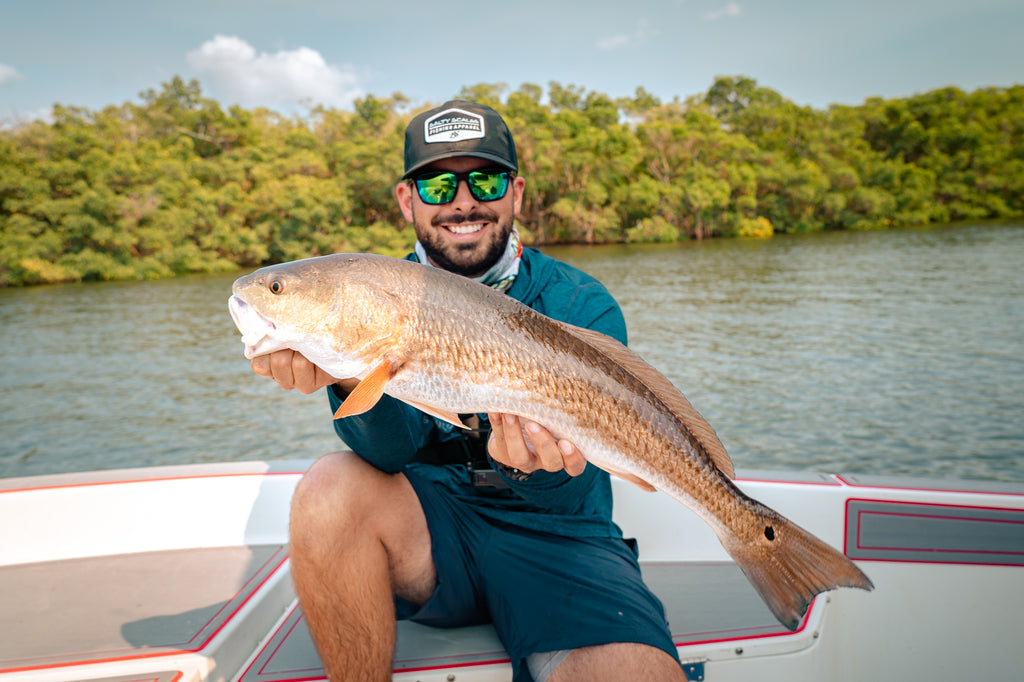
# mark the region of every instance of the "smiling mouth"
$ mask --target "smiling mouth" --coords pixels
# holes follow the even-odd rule
[[[458,224],[449,224],[443,225],[444,228],[455,235],[462,235],[473,234],[480,231],[484,228],[484,223],[462,223]]]

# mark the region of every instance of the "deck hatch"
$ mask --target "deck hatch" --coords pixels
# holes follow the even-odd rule
[[[0,583],[4,589],[4,606],[0,613],[0,673],[103,661],[111,661],[200,651],[283,563],[287,553],[282,545],[259,545],[142,553],[0,567]]]
[[[1005,565],[1024,566],[1024,510],[957,506],[870,500],[849,500],[847,509],[846,552],[851,559],[914,562]]]

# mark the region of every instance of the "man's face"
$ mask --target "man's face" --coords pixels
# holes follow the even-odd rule
[[[525,180],[517,177],[512,180],[505,196],[493,201],[482,201],[473,197],[464,181],[459,182],[454,200],[448,204],[432,205],[423,202],[412,185],[402,180],[395,189],[399,205],[406,219],[412,222],[417,236],[432,263],[436,266],[467,277],[481,276],[500,259],[513,228],[514,219],[520,210]],[[424,169],[462,173],[493,166],[487,161],[470,157],[458,157],[439,161]]]

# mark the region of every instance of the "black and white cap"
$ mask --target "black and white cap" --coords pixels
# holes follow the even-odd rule
[[[517,155],[512,134],[501,116],[491,107],[463,100],[452,100],[432,110],[418,114],[407,127],[405,139],[405,173],[402,178],[409,178],[424,166],[442,159],[463,156],[475,157],[488,160],[512,171],[518,171]]]

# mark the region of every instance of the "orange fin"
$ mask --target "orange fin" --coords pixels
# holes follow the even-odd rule
[[[764,527],[755,527],[742,538],[731,531],[718,538],[780,622],[791,631],[799,627],[811,602],[818,593],[842,587],[853,587],[871,591],[874,585],[863,572],[842,553],[796,524],[754,500],[750,500],[760,515],[754,518]]]
[[[615,339],[599,332],[559,322],[560,327],[610,357],[621,367],[646,385],[678,418],[692,437],[697,441],[717,468],[730,478],[734,478],[735,472],[730,458],[714,430],[689,402],[686,398],[670,381],[642,359]]]
[[[460,418],[457,414],[441,410],[421,403],[409,401],[404,401],[408,404],[425,413],[449,423],[459,428],[466,429],[471,429]]]
[[[396,362],[389,356],[383,356],[368,374],[352,391],[334,414],[334,419],[338,419],[361,414],[373,407],[382,397],[386,384],[394,376],[401,364],[400,362]]]
[[[635,485],[639,488],[647,492],[656,492],[657,489],[652,485],[646,481],[633,474],[622,472],[608,467],[600,467],[612,475]]]

